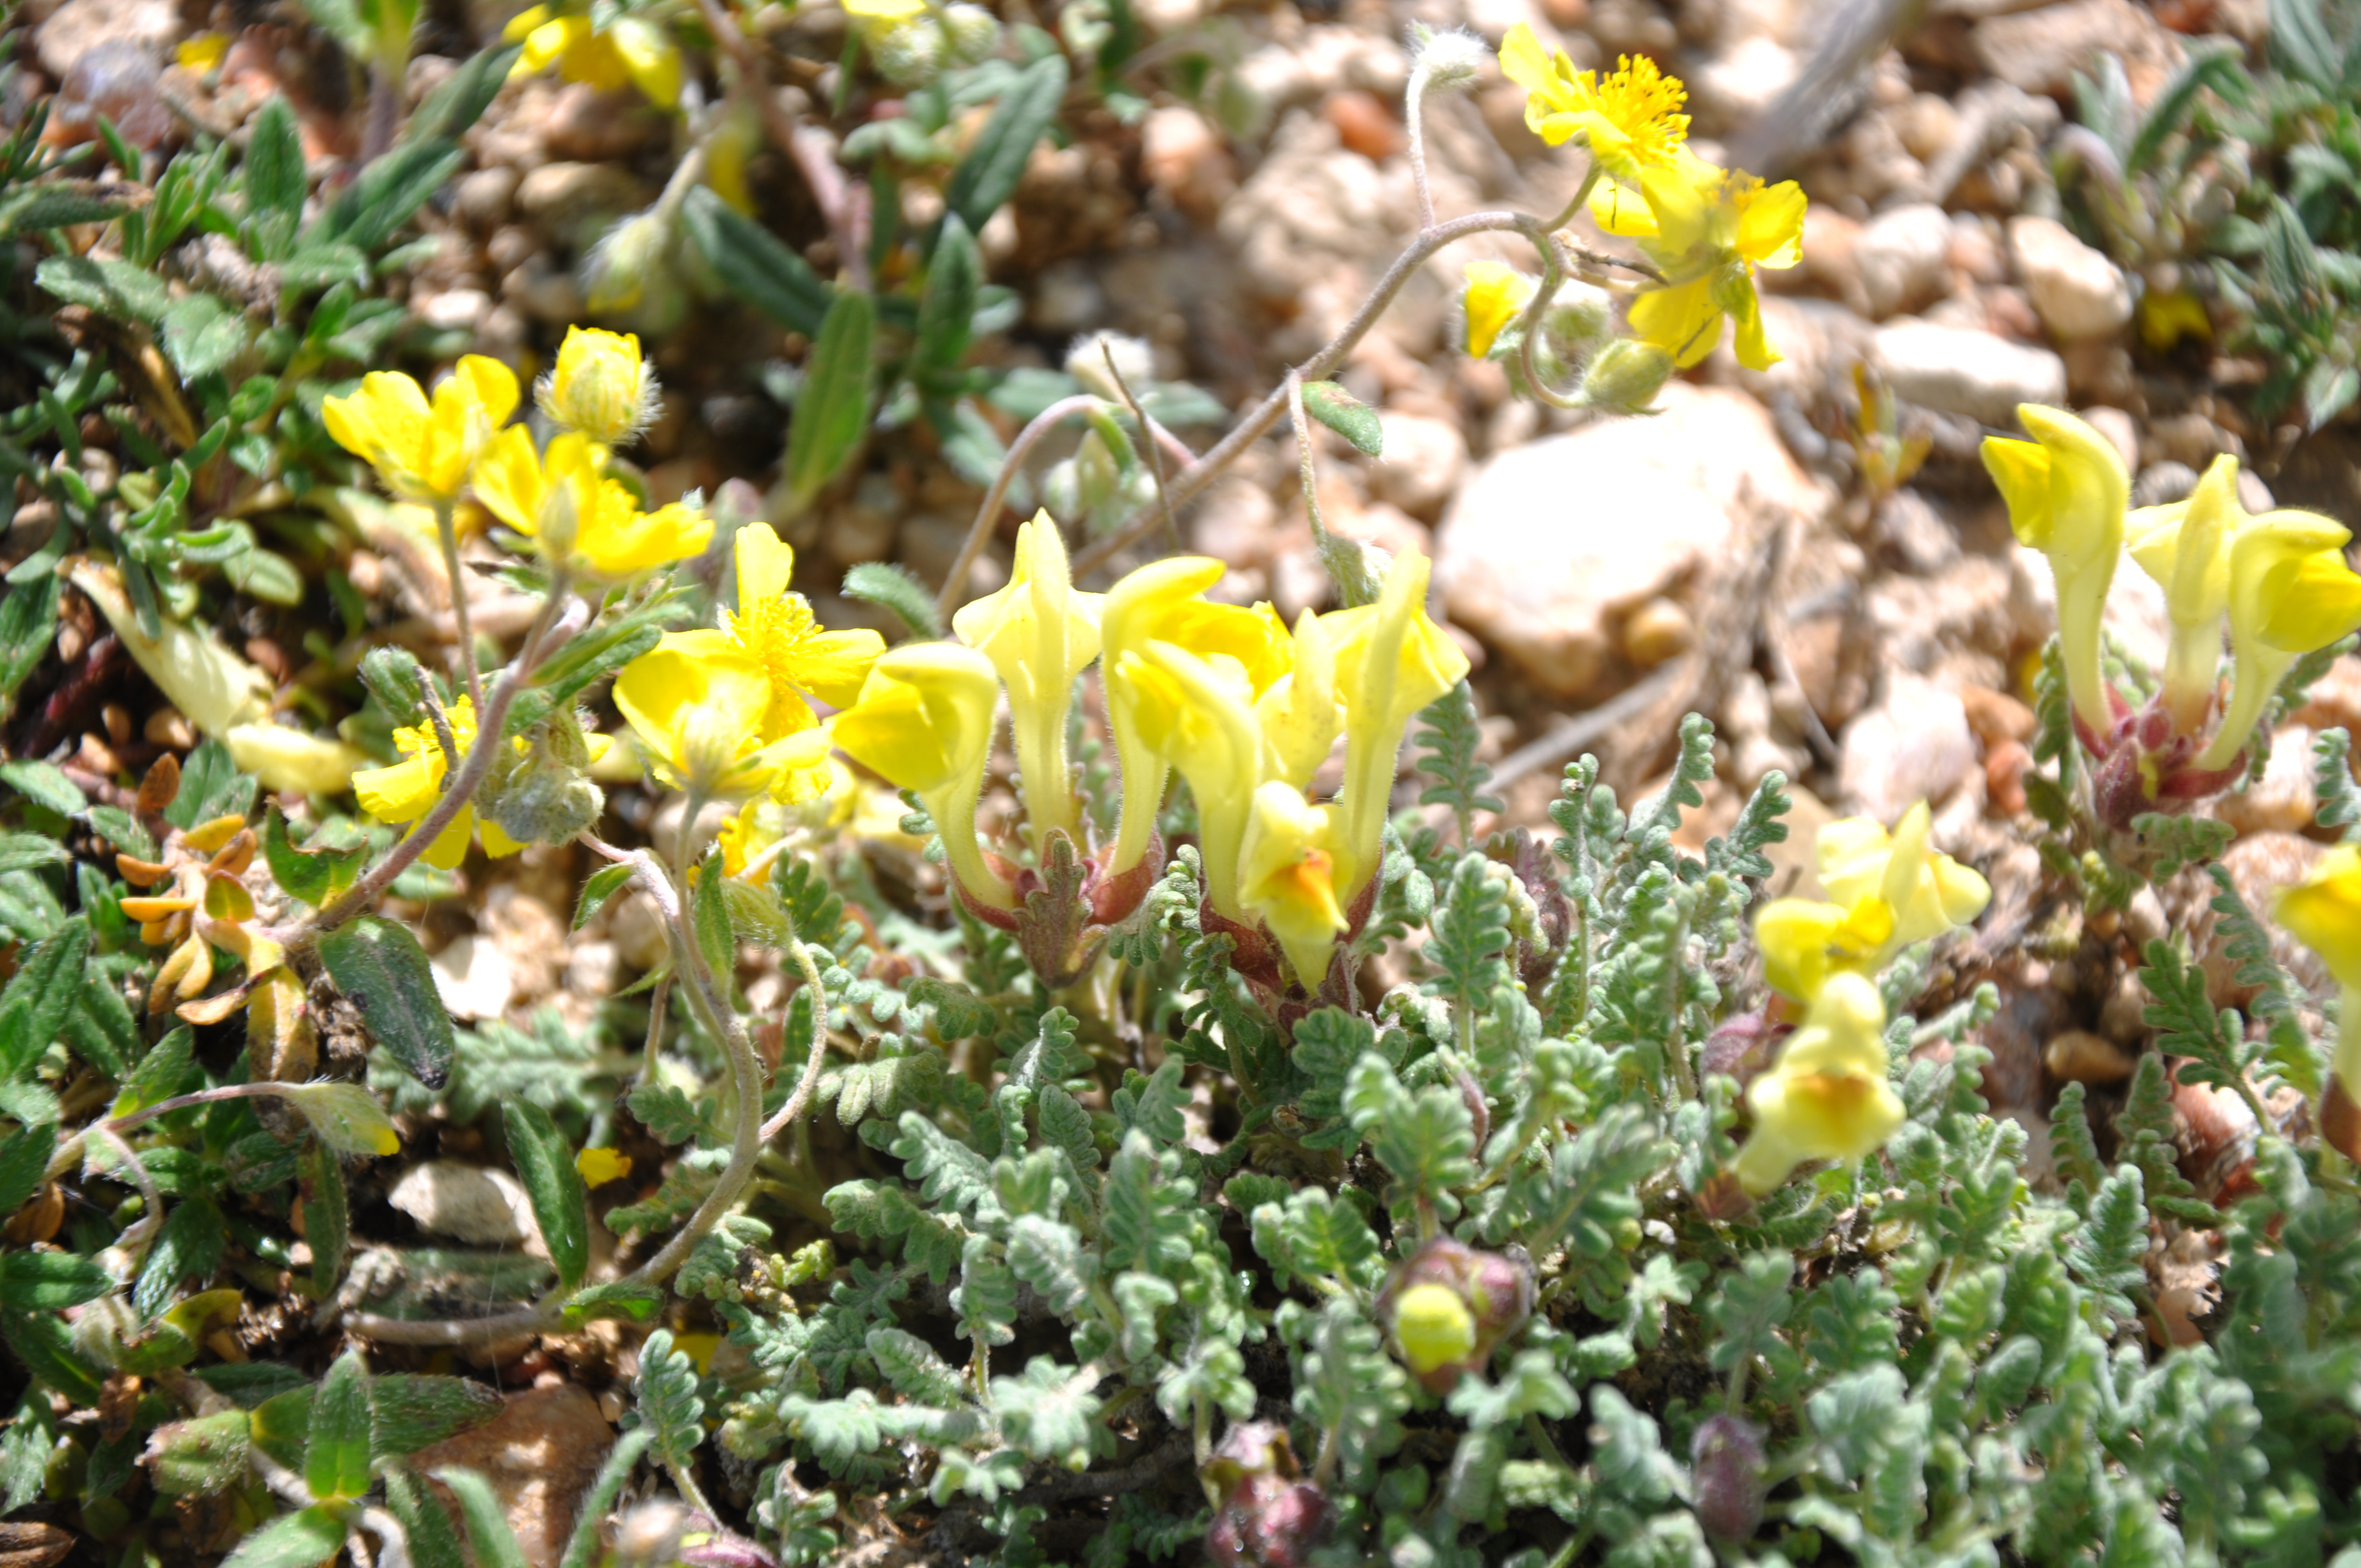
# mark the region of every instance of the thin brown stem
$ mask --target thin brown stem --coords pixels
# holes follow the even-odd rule
[[[765,1144],[801,1117],[814,1097],[828,1047],[828,1003],[825,989],[807,945],[798,937],[792,939],[794,956],[806,988],[812,999],[813,1027],[807,1061],[796,1087],[782,1108],[762,1126],[761,1137]]]
[[[1109,376],[1141,428],[1143,441],[1170,541],[1174,551],[1178,553],[1183,548],[1167,488],[1161,455],[1154,426],[1137,396],[1128,386],[1115,363],[1111,344],[1102,341],[1101,349]]]
[[[439,541],[448,578],[455,630],[468,697],[479,718],[483,712],[484,699],[474,641],[465,576],[456,542],[454,502],[447,499],[437,501],[434,508]]]
[[[1025,426],[1010,447],[947,575],[937,600],[937,615],[947,624],[959,603],[972,566],[996,524],[1008,490],[1033,449],[1064,420],[1091,411],[1103,400],[1090,394],[1078,394],[1051,403]]]

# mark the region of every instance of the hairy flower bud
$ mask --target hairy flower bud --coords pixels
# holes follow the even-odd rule
[[[961,65],[975,65],[989,58],[996,51],[1003,35],[1000,23],[991,11],[982,5],[955,0],[942,8],[941,20],[952,60]]]
[[[676,314],[686,301],[673,276],[673,229],[659,206],[644,210],[614,225],[602,236],[584,263],[584,291],[587,309],[601,317],[627,315],[642,325],[661,324]]]
[[[1482,1371],[1494,1347],[1532,1313],[1535,1278],[1530,1262],[1523,1257],[1482,1252],[1444,1235],[1429,1242],[1401,1264],[1375,1303],[1379,1321],[1387,1325],[1403,1361],[1431,1392],[1447,1392],[1466,1371]]]
[[[1764,1457],[1761,1430],[1741,1417],[1719,1413],[1699,1423],[1691,1445],[1695,1508],[1707,1532],[1723,1541],[1742,1541],[1751,1539],[1761,1523],[1765,1495]]]
[[[1428,93],[1456,93],[1469,88],[1488,61],[1492,51],[1484,39],[1464,29],[1433,30],[1420,23],[1413,23],[1411,31],[1411,72],[1423,77]]]
[[[1145,340],[1108,332],[1099,332],[1080,336],[1071,345],[1063,367],[1090,393],[1114,403],[1124,403],[1126,387],[1135,395],[1144,395],[1154,377],[1153,351]],[[1107,361],[1112,357],[1115,371],[1111,375]]]
[[[1577,398],[1583,406],[1631,415],[1645,411],[1674,369],[1674,356],[1654,344],[1630,339],[1616,339],[1604,345],[1587,365]]]
[[[1249,1422],[1233,1425],[1202,1474],[1217,1499],[1217,1513],[1204,1541],[1204,1554],[1211,1563],[1264,1568],[1297,1568],[1326,1537],[1332,1519],[1333,1507],[1318,1487],[1302,1480],[1285,1428],[1275,1423]]]
[[[361,658],[359,674],[366,687],[377,697],[391,723],[398,729],[417,723],[424,697],[424,676],[416,657],[403,648],[385,646],[370,650]]]
[[[478,799],[479,808],[516,842],[563,843],[596,822],[605,806],[604,792],[583,773],[593,759],[578,721],[570,711],[559,711],[525,738],[523,748],[506,756]]]

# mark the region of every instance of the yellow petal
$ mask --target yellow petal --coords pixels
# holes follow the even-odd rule
[[[733,540],[737,578],[736,599],[741,614],[753,605],[768,601],[786,592],[793,578],[794,549],[781,541],[768,521],[756,521],[741,527]]]
[[[1240,902],[1246,910],[1262,919],[1280,943],[1305,990],[1316,992],[1327,973],[1334,939],[1349,924],[1336,898],[1333,813],[1328,807],[1307,805],[1296,785],[1271,780],[1256,790],[1239,856]]]
[[[2307,653],[2330,645],[2361,627],[2361,577],[2350,568],[2341,550],[2326,550],[2302,558],[2275,584],[2276,600],[2269,605],[2257,633],[2261,641],[2286,652]]]
[[[1639,192],[1611,181],[1600,181],[1588,198],[1588,210],[1604,233],[1623,237],[1655,237],[1659,232],[1657,222],[1648,203]]]
[[[654,378],[643,362],[636,336],[574,325],[562,343],[554,369],[539,389],[540,407],[556,424],[605,446],[620,445],[636,433],[653,414],[656,389]]]
[[[1739,199],[1739,221],[1735,245],[1739,254],[1756,265],[1778,269],[1791,268],[1799,263],[1807,200],[1797,182],[1789,180],[1766,188],[1752,189]]]
[[[1676,364],[1685,367],[1701,361],[1718,345],[1720,311],[1713,300],[1710,280],[1702,278],[1688,283],[1652,290],[1639,296],[1628,311],[1631,328],[1641,339],[1675,356]]]
[[[523,425],[511,425],[499,432],[478,455],[470,478],[475,496],[503,523],[529,538],[537,532],[540,511],[546,489],[541,464],[534,451],[531,435]]]
[[[1488,353],[1500,330],[1510,323],[1531,297],[1534,282],[1502,262],[1485,260],[1469,263],[1466,269],[1466,285],[1463,298],[1467,320],[1467,353],[1480,358]]]
[[[2349,988],[2361,987],[2361,850],[2348,844],[2331,850],[2303,881],[2281,890],[2275,898],[2273,914],[2279,924],[2320,955],[2342,986],[2349,989],[2344,1004],[2350,1009],[2359,1001]]]
[[[635,86],[649,101],[668,111],[678,106],[684,79],[680,53],[671,36],[661,26],[642,16],[627,15],[618,19],[608,31],[609,38]]]
[[[2005,503],[2015,537],[2029,548],[2041,549],[2048,537],[2052,521],[2049,505],[2049,455],[2039,443],[1998,436],[1986,436],[1981,445],[1981,455]]]

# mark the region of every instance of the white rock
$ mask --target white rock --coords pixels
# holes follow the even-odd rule
[[[2013,426],[2015,408],[2022,401],[2059,405],[2068,394],[2064,360],[2049,350],[2014,344],[1983,332],[1904,318],[1879,327],[1872,344],[1878,365],[1897,398],[1930,410],[1960,414],[1994,426]]]
[[[1389,412],[1381,415],[1382,457],[1373,465],[1369,481],[1375,498],[1415,515],[1433,515],[1456,489],[1466,471],[1468,456],[1466,444],[1455,422],[1422,415]]]
[[[492,302],[489,294],[480,290],[462,288],[426,296],[414,303],[414,312],[425,324],[439,330],[474,329],[491,308]]]
[[[393,1208],[412,1218],[427,1234],[448,1237],[477,1245],[511,1246],[540,1242],[528,1195],[515,1178],[499,1169],[440,1159],[412,1167],[397,1183],[387,1199]]]
[[[471,1020],[500,1017],[516,991],[512,964],[496,943],[470,935],[456,937],[431,960],[430,968],[439,994],[447,1011],[456,1017]]]
[[[1742,40],[1700,68],[1687,72],[1687,83],[1698,107],[1715,125],[1734,126],[1748,124],[1763,112],[1800,76],[1801,63],[1795,52],[1769,36],[1754,36]]]
[[[1949,280],[1949,253],[1954,236],[1952,222],[1941,207],[1932,203],[1914,203],[1885,212],[1863,227],[1856,243],[1853,260],[1874,317],[1882,320],[1947,292]]]
[[[1865,813],[1889,825],[1921,798],[1938,805],[1964,781],[1976,763],[1975,741],[1960,698],[1949,688],[1916,676],[1897,674],[1890,677],[1883,699],[1854,718],[1845,729],[1840,775],[1843,790]]]
[[[2169,648],[2171,625],[2163,588],[2126,554],[2114,577],[2103,620],[2103,630],[2125,652],[2148,665],[2152,671],[2160,671]],[[2015,566],[2045,623],[2054,627],[2057,599],[2054,576],[2046,556],[2021,544],[2014,547]]]
[[[2223,795],[2216,805],[2217,814],[2242,836],[2271,831],[2300,833],[2312,827],[2317,809],[2312,730],[2299,724],[2278,729],[2264,776],[2243,792]]]
[[[43,69],[53,78],[62,80],[85,52],[105,42],[126,42],[158,56],[185,35],[180,6],[170,0],[66,0],[37,29],[37,51]]]
[[[1452,618],[1510,658],[1543,688],[1562,698],[1593,696],[1610,670],[1616,620],[1729,551],[1737,523],[1755,507],[1815,516],[1823,493],[1789,456],[1767,411],[1741,391],[1675,382],[1664,388],[1657,417],[1609,422],[1500,453],[1481,466],[1463,487],[1438,532],[1436,576]]]
[[[2131,291],[2124,274],[2105,255],[2088,246],[2052,218],[2017,215],[2007,223],[2009,249],[2015,269],[2045,326],[2062,339],[2112,336],[2128,323],[2132,311]]]
[[[2127,471],[2136,473],[2139,466],[2139,435],[2137,424],[2132,416],[2121,410],[2102,405],[2079,411],[2082,419],[2106,438],[2123,458]]]

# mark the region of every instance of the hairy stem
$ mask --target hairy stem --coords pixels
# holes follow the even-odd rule
[[[467,696],[480,720],[484,708],[484,698],[475,647],[464,574],[456,543],[454,502],[449,498],[437,500],[434,508],[438,537],[448,578],[455,630]]]

